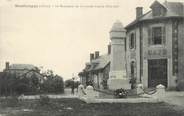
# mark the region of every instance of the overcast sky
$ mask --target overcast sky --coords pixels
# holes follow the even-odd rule
[[[71,78],[73,72],[76,76],[84,67],[85,63],[89,61],[89,54],[97,50],[100,51],[100,54],[107,54],[107,46],[110,41],[109,36],[109,32],[113,24],[116,20],[120,20],[123,24],[125,26],[133,20],[135,19],[135,8],[138,6],[144,6],[144,13],[149,10],[149,6],[153,3],[154,0],[0,0],[0,69],[2,70],[4,67],[4,63],[8,60],[11,64],[18,63],[29,64],[33,64],[36,66],[42,66],[51,69],[56,73],[64,77],[64,79]],[[22,4],[31,5],[60,5],[58,4],[67,5],[102,5],[115,5],[115,8],[47,8],[41,8],[15,7],[15,5],[24,5]],[[167,0],[170,1],[184,1],[182,0]],[[166,0],[158,0],[163,2]]]

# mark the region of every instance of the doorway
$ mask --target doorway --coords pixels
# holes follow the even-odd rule
[[[150,59],[152,60],[148,60],[148,87],[151,88],[155,87],[160,84],[165,85],[163,86],[167,87],[167,59]]]

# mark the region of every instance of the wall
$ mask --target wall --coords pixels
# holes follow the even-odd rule
[[[161,21],[145,23],[143,26],[143,58],[144,58],[143,63],[143,83],[144,87],[148,87],[148,60],[151,59],[167,59],[167,74],[168,84],[167,82],[168,87],[174,87],[175,85],[175,77],[172,76],[172,21],[170,20],[161,20]],[[165,26],[165,35],[166,41],[165,45],[148,45],[148,29],[155,26]]]
[[[138,29],[137,27],[133,29],[128,31],[127,34],[126,48],[127,52],[126,54],[126,58],[127,64],[126,62],[127,70],[127,74],[128,78],[131,78],[131,62],[134,61],[136,66],[135,65],[134,71],[135,69],[135,73],[134,75],[137,79],[137,83],[140,83],[140,32],[139,27]],[[135,47],[136,48],[130,49],[130,34],[133,33],[135,34],[135,40],[136,38],[135,43],[136,44]]]
[[[130,78],[130,62],[134,60],[136,61],[137,68],[136,69],[137,82],[140,83],[140,77],[144,86],[144,87],[148,87],[148,60],[151,59],[167,59],[167,69],[168,83],[168,87],[171,88],[176,86],[176,81],[175,83],[176,77],[177,76],[173,76],[172,73],[172,20],[161,20],[159,21],[153,22],[155,21],[142,23],[142,30],[143,48],[143,71],[143,75],[141,78],[140,71],[140,30],[139,26],[135,27],[127,32],[127,42],[126,40],[127,48],[126,58],[127,62],[127,73]],[[159,45],[149,46],[148,43],[148,29],[154,26],[165,26],[166,38],[166,44],[164,45]],[[136,34],[136,47],[135,51],[133,48],[133,50],[129,48],[129,34],[133,32],[137,33]],[[183,56],[184,58],[184,53],[182,53],[180,57],[180,59],[184,59]],[[184,69],[183,65],[182,67],[181,65],[180,69]],[[148,52],[150,53],[150,52],[154,54],[148,54]],[[180,71],[180,72],[184,72],[184,71]],[[184,47],[181,48],[184,49]],[[180,62],[184,62],[184,60],[183,61]],[[184,75],[184,74],[180,74],[183,75]],[[180,28],[182,28],[181,26]],[[180,36],[182,36],[181,34]],[[184,51],[183,49],[182,51]],[[181,29],[180,30],[181,32]],[[183,42],[183,39],[182,40]]]
[[[182,20],[180,20],[179,27],[177,28],[179,28],[178,43],[178,54],[179,52],[178,59],[178,78],[177,81],[178,79],[178,84],[183,84],[184,85],[184,46],[183,48],[184,42],[184,19]],[[184,87],[183,85],[183,88],[179,88],[182,90],[184,90]]]

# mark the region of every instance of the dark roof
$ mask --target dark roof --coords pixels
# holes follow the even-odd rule
[[[35,66],[31,64],[13,64],[9,66],[9,69],[12,70],[31,70],[36,69],[36,66]]]
[[[100,70],[106,67],[110,62],[110,55],[101,55],[103,56],[99,56],[99,58],[93,60],[89,63],[86,63],[86,66],[84,70],[83,68],[83,72],[87,72]]]
[[[158,17],[154,18],[156,17],[153,17],[152,12],[152,10],[151,10],[144,14],[140,17],[136,19],[129,24],[125,27],[126,29],[140,22],[148,20],[163,18],[179,17],[183,17],[184,19],[184,2],[167,2],[167,1],[163,3],[161,3],[157,1],[156,1],[149,7],[153,7],[155,4],[159,4],[166,9],[166,14],[164,16]]]
[[[101,56],[98,58],[91,61],[92,65],[93,65],[93,69],[91,70],[98,70],[102,69],[106,67],[106,64],[107,66],[110,61],[110,55],[104,55],[102,56]]]

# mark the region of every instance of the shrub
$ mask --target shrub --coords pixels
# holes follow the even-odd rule
[[[39,104],[42,106],[51,104],[50,103],[50,98],[46,95],[40,95]]]
[[[5,98],[2,102],[2,105],[5,107],[14,107],[18,106],[19,102],[19,100],[17,96],[13,96]]]
[[[136,87],[136,80],[138,80],[134,77],[132,78],[131,78],[129,82],[131,85],[131,89],[135,89]]]
[[[179,79],[181,80],[177,80],[177,83],[176,90],[181,91],[183,91],[184,89],[184,79]]]
[[[102,80],[101,84],[103,87],[103,89],[108,89],[108,87],[107,80]]]
[[[120,98],[126,98],[128,93],[126,90],[121,88],[122,89],[118,89],[114,91],[114,93],[115,97]]]
[[[44,93],[64,93],[64,83],[62,77],[61,77],[57,75],[53,77],[47,77],[47,79],[42,83],[40,87],[40,91]]]

